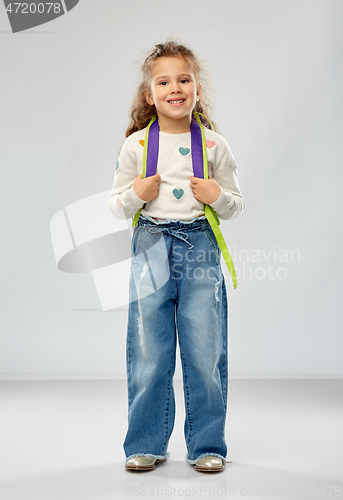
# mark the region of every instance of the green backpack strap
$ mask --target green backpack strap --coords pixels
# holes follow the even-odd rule
[[[237,288],[238,283],[234,266],[232,259],[217,221],[218,220],[217,215],[213,208],[205,203],[204,206],[205,215],[212,229],[218,243],[220,249],[229,271],[233,282],[234,289]]]
[[[219,226],[220,222],[218,217],[214,209],[210,205],[204,204],[204,209],[205,215],[211,227],[223,256],[231,276],[233,282],[234,290],[238,286],[236,274],[233,262],[230,254]],[[201,132],[202,142],[203,160],[203,164],[204,178],[207,179],[209,178],[208,174],[208,170],[207,153],[205,135],[203,125],[200,120],[199,115],[206,117],[200,113],[195,113],[195,117],[200,126]],[[214,130],[212,123],[208,121],[210,125],[212,130]]]
[[[213,125],[209,119],[202,113],[198,112],[194,112],[193,114],[194,114],[198,122],[202,127],[202,123],[197,119],[197,116],[203,116],[209,124],[211,129],[211,130],[215,131]]]
[[[144,143],[143,158],[142,174],[142,178],[143,180],[146,176],[147,155],[148,145],[149,131],[152,124],[157,118],[157,116],[153,116],[150,121],[148,125],[146,130]],[[137,226],[138,220],[140,216],[141,211],[143,207],[141,207],[136,214],[133,219],[132,225],[135,227]]]

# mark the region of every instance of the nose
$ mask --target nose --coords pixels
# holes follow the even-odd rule
[[[171,91],[173,93],[180,93],[181,89],[180,87],[180,83],[179,82],[175,82],[172,86]]]

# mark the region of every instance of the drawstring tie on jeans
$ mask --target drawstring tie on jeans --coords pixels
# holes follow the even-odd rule
[[[178,238],[186,243],[189,247],[192,250],[193,246],[188,240],[188,234],[177,229],[175,229],[168,227],[160,227],[158,228],[152,227],[148,229],[150,233],[155,233],[163,231],[174,237]]]

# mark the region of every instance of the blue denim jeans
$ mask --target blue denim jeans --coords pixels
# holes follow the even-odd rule
[[[160,459],[169,457],[168,444],[174,426],[175,408],[173,381],[175,366],[176,343],[178,338],[182,365],[185,412],[184,432],[187,449],[186,460],[193,465],[201,457],[212,455],[225,459],[227,451],[225,432],[228,380],[227,341],[227,302],[225,282],[220,263],[220,250],[210,225],[204,217],[188,222],[175,221],[157,222],[151,218],[141,216],[132,236],[132,258],[130,280],[130,297],[127,338],[128,428],[124,444],[126,460],[134,456],[150,455]]]

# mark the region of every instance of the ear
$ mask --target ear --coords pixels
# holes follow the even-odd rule
[[[145,97],[148,104],[152,106],[153,104],[154,106],[154,103],[150,93],[148,89],[145,89],[144,92]]]
[[[197,96],[196,101],[198,102],[200,100],[201,96],[202,88],[200,82],[199,85],[197,87]]]

